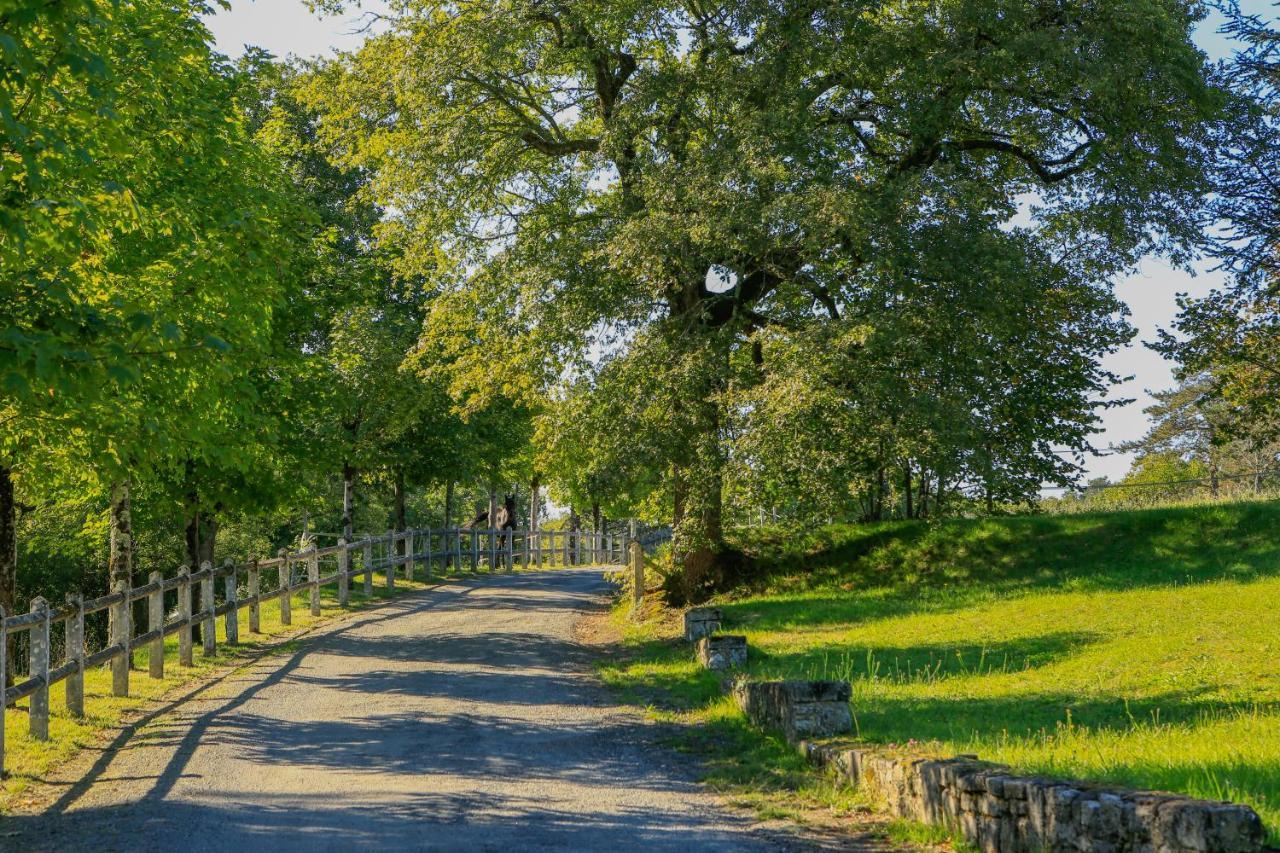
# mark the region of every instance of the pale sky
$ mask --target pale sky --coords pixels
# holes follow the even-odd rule
[[[1165,388],[1173,382],[1169,363],[1140,343],[1154,339],[1158,328],[1169,326],[1176,312],[1175,296],[1182,291],[1201,296],[1224,281],[1219,274],[1206,272],[1210,265],[1204,264],[1195,278],[1154,258],[1145,261],[1137,273],[1117,283],[1117,293],[1131,308],[1133,325],[1139,330],[1137,342],[1105,360],[1105,366],[1116,373],[1134,378],[1115,387],[1113,398],[1136,398],[1135,403],[1103,412],[1103,433],[1095,442],[1101,448],[1139,437],[1146,431],[1147,419],[1141,410],[1152,401],[1146,390]],[[279,56],[290,55],[310,56],[357,48],[362,40],[357,14],[321,18],[309,12],[301,0],[232,0],[232,10],[215,14],[208,21],[219,50],[233,57],[240,55],[246,43],[261,47]],[[1121,477],[1129,467],[1130,456],[1115,454],[1087,460],[1088,476]],[[1211,20],[1201,27],[1196,39],[1212,58],[1227,56],[1232,46],[1216,32],[1217,20]],[[1273,8],[1269,0],[1244,0],[1241,5],[1248,11],[1263,13]],[[382,0],[364,0],[363,9],[375,11],[386,8]]]

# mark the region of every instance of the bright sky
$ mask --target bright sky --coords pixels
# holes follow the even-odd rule
[[[1169,363],[1140,343],[1156,339],[1156,329],[1168,326],[1176,313],[1176,297],[1181,291],[1200,296],[1224,281],[1204,263],[1195,278],[1156,259],[1147,259],[1136,274],[1119,282],[1116,290],[1132,311],[1131,321],[1139,331],[1138,342],[1106,360],[1109,370],[1133,378],[1115,387],[1114,398],[1137,398],[1133,404],[1104,412],[1104,432],[1097,440],[1099,448],[1140,437],[1148,423],[1142,409],[1152,401],[1146,390],[1165,388],[1173,382]],[[308,56],[353,49],[361,43],[358,14],[349,13],[342,16],[321,18],[309,12],[300,0],[234,0],[230,11],[216,13],[208,22],[220,50],[233,57],[241,54],[246,44],[262,47],[281,57],[292,54]],[[1196,41],[1214,59],[1230,54],[1232,45],[1216,32],[1219,21],[1212,19],[1201,26]],[[1125,474],[1131,457],[1115,454],[1088,460],[1089,476],[1105,475],[1115,479]],[[1274,8],[1269,0],[1241,0],[1245,11],[1263,14]],[[364,0],[362,9],[374,11],[386,8],[383,0]]]

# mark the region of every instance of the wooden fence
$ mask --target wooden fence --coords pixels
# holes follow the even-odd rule
[[[28,632],[25,679],[6,688],[7,673],[23,671],[6,658],[8,641],[0,642],[0,776],[4,771],[4,708],[30,696],[29,731],[33,739],[48,740],[50,686],[65,680],[67,713],[83,717],[85,671],[98,665],[111,664],[113,696],[129,696],[131,650],[149,647],[149,678],[164,678],[164,639],[177,632],[180,666],[192,666],[192,626],[201,625],[202,654],[209,657],[216,652],[216,619],[224,616],[226,643],[238,643],[239,610],[247,608],[249,632],[258,633],[260,603],[278,598],[281,624],[291,625],[292,594],[309,589],[310,613],[320,615],[321,588],[336,583],[339,607],[348,607],[351,580],[362,577],[364,595],[372,596],[375,573],[382,573],[386,588],[393,588],[398,573],[412,581],[417,565],[430,577],[434,568],[467,565],[475,572],[485,563],[490,570],[626,563],[628,537],[585,531],[428,529],[394,532],[349,543],[341,539],[332,547],[309,547],[293,553],[283,548],[274,559],[252,559],[240,565],[229,559],[219,568],[206,563],[193,573],[186,565],[166,580],[158,570],[151,573],[146,584],[132,589],[122,580],[108,595],[88,600],[69,594],[63,607],[54,608],[41,596],[33,600],[28,614],[6,616],[0,609],[0,638]],[[85,617],[105,611],[110,614],[110,633],[107,646],[88,654],[85,641]],[[57,624],[63,624],[65,647],[61,665],[52,666],[52,641]],[[147,631],[137,634],[132,623],[133,603],[147,600]],[[177,607],[167,610],[165,596],[174,591]],[[199,609],[193,613],[192,592],[199,590]]]

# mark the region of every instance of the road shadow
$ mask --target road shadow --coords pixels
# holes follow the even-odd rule
[[[357,792],[345,797],[259,797],[214,808],[172,801],[145,809],[145,823],[139,823],[138,807],[90,809],[66,815],[54,824],[35,817],[9,818],[4,825],[7,831],[16,830],[25,840],[21,849],[33,853],[64,853],[68,851],[271,851],[275,853],[298,851],[451,850],[665,850],[741,850],[749,831],[741,827],[725,829],[723,815],[672,815],[639,806],[611,805],[602,799],[599,810],[586,812],[548,797],[513,792],[496,800],[475,793],[423,791],[388,803],[363,800]],[[755,834],[760,847],[772,847],[764,833]]]

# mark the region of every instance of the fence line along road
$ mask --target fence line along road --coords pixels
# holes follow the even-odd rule
[[[372,596],[375,571],[383,574],[386,588],[393,589],[398,571],[411,581],[419,563],[429,577],[435,564],[462,566],[465,560],[475,572],[484,561],[491,570],[576,565],[625,564],[630,537],[588,531],[450,528],[401,531],[321,548],[313,546],[293,553],[282,548],[277,557],[238,564],[229,559],[219,568],[206,562],[195,572],[184,566],[169,580],[153,570],[144,586],[130,588],[122,579],[108,595],[88,600],[77,594],[68,595],[65,606],[54,608],[41,596],[32,600],[29,613],[6,616],[0,609],[0,776],[4,775],[4,709],[29,695],[29,734],[35,740],[49,740],[49,687],[65,680],[67,713],[80,718],[84,713],[83,677],[87,668],[111,663],[113,696],[128,697],[131,650],[149,646],[149,678],[164,678],[164,639],[179,634],[179,665],[192,667],[192,626],[201,625],[202,651],[206,657],[216,653],[216,619],[224,616],[226,643],[237,644],[239,610],[247,607],[249,631],[259,633],[261,602],[279,598],[281,624],[291,625],[292,594],[308,589],[311,615],[320,614],[321,588],[336,583],[339,607],[349,607],[350,581],[362,575],[364,596]],[[107,646],[88,655],[85,649],[85,617],[108,610],[111,630]],[[27,631],[29,638],[25,672],[7,657],[8,636]],[[59,622],[64,624],[65,660],[54,668],[51,659],[53,629]],[[147,631],[135,635],[131,604],[147,599]],[[176,591],[177,618],[166,619],[165,594]],[[263,570],[276,568],[274,588],[263,589]],[[27,678],[6,688],[9,673],[21,673]],[[199,612],[192,612],[192,592],[199,590]],[[224,580],[220,603],[216,588],[218,579]],[[359,556],[359,568],[353,568],[352,554]],[[242,577],[246,595],[240,594]]]

